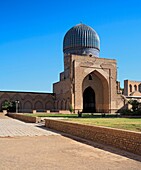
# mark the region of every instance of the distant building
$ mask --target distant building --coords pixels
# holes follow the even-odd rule
[[[64,61],[64,71],[60,75],[60,81],[53,84],[53,93],[44,93],[22,92],[0,92],[0,110],[2,110],[2,105],[5,100],[12,101],[19,100],[19,112],[32,112],[32,110],[42,111],[49,110],[53,111],[64,110],[69,110],[71,106],[75,112],[81,111],[94,113],[95,112],[109,112],[107,113],[115,112],[124,107],[125,103],[126,97],[133,96],[141,96],[141,82],[132,82],[128,80],[125,80],[124,85],[124,95],[121,94],[120,89],[120,84],[117,80],[117,65],[116,60],[103,58],[99,58],[100,54],[100,40],[98,35],[94,29],[86,25],[82,24],[78,24],[70,29],[65,35],[63,43]]]
[[[52,110],[54,107],[54,94],[49,93],[45,93],[29,92],[24,92],[8,91],[1,91],[0,94],[0,109],[2,112],[2,104],[6,101],[19,101],[18,107],[18,111],[21,112],[32,112],[33,110],[42,111],[40,112],[47,110]]]
[[[128,80],[124,80],[124,94],[126,98],[131,99],[137,99],[141,101],[141,81],[134,81]]]

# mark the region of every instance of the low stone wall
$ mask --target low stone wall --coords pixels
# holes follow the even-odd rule
[[[50,110],[46,110],[42,112],[38,112],[37,110],[33,110],[32,113],[35,114],[43,114],[50,113]]]
[[[4,116],[6,115],[2,112],[0,112],[0,116]]]
[[[12,113],[8,113],[8,116],[13,118],[16,119],[29,123],[37,123],[41,121],[41,118],[37,117],[32,117],[22,114]]]
[[[59,110],[58,113],[67,114],[71,114],[69,110]]]
[[[128,131],[124,130],[120,130],[112,128],[100,127],[96,126],[84,125],[76,123],[61,121],[63,120],[56,120],[46,119],[45,122],[45,126],[49,128],[53,129],[70,134],[78,137],[93,141],[99,143],[108,145],[125,150],[136,154],[141,155],[141,133]]]
[[[3,114],[6,115],[7,114],[7,110],[3,110]]]
[[[53,109],[49,111],[52,113],[61,114],[70,114],[72,113],[68,110],[61,110],[57,109]]]

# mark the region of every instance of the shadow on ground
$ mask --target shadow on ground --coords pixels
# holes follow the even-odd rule
[[[78,141],[76,142],[81,142],[81,143],[89,145],[95,148],[96,148],[112,153],[122,156],[127,157],[127,158],[135,160],[141,162],[141,156],[125,151],[120,149],[116,148],[106,145],[105,145],[98,143],[90,141],[85,139],[70,135],[71,134],[68,134],[61,132],[51,129],[48,128],[44,126],[43,122],[42,124],[40,124],[36,125],[36,127],[46,130],[53,132],[65,137],[70,138],[73,140]]]

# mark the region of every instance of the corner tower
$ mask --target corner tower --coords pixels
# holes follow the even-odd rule
[[[78,24],[70,29],[65,35],[63,43],[64,61],[64,71],[60,75],[60,81],[53,84],[53,91],[56,95],[55,104],[55,110],[69,110],[70,106],[72,106],[75,112],[81,111],[90,113],[99,112],[113,112],[118,111],[119,107],[123,105],[123,102],[117,90],[117,73],[116,60],[111,59],[99,58],[100,48],[100,42],[99,37],[95,30],[88,26],[83,24]]]

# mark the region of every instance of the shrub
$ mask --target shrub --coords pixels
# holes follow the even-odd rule
[[[132,100],[132,99],[127,102],[132,105],[132,109],[134,113],[135,112],[138,110],[139,106],[140,103],[136,100]]]
[[[74,110],[71,104],[69,110],[71,112],[71,114]]]
[[[138,110],[133,113],[133,115],[137,116],[141,116],[141,108],[138,109]]]
[[[120,111],[121,115],[132,115],[133,113],[131,110],[127,109],[123,109],[121,110]]]
[[[2,105],[2,109],[5,110],[12,112],[15,112],[15,102],[5,100],[3,104]]]

